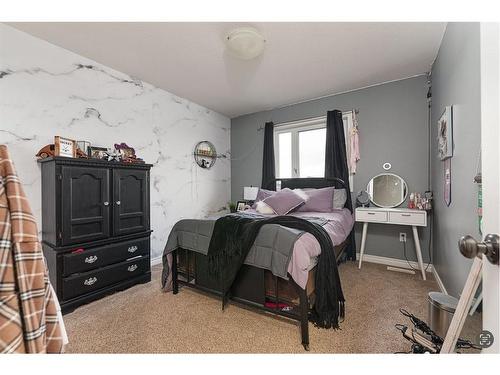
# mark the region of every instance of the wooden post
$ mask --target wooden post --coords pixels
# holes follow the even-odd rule
[[[456,344],[463,327],[477,289],[481,280],[483,259],[476,255],[459,301],[448,330],[442,347],[440,353],[444,354],[455,353]]]

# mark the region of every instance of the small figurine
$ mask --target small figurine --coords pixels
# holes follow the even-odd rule
[[[145,163],[142,159],[137,157],[135,153],[135,149],[122,142],[122,143],[118,144],[114,144],[114,147],[117,152],[121,155],[121,161],[127,163]]]
[[[54,156],[54,152],[55,148],[54,144],[50,144],[41,148],[36,155],[37,158],[43,159]]]
[[[420,210],[423,210],[423,206],[421,194],[420,193],[416,193],[415,204],[416,208]]]
[[[119,152],[120,152],[124,159],[125,158],[136,158],[135,149],[122,142],[123,143],[118,144],[114,144],[114,148]]]
[[[83,158],[88,159],[88,157],[87,153],[86,153],[79,148],[77,148],[76,151],[76,157],[79,158]]]
[[[432,210],[432,203],[433,195],[432,191],[427,191],[424,193],[425,199],[425,204],[424,206],[425,210],[429,211]]]
[[[109,150],[105,152],[105,160],[110,161],[117,161],[117,162],[121,161],[122,156],[117,150],[113,150],[109,149]]]

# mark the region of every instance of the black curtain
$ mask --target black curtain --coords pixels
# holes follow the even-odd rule
[[[263,155],[262,174],[262,178],[261,187],[265,189],[275,190],[275,167],[274,144],[274,126],[273,122],[266,122],[264,130],[264,140]]]
[[[353,212],[352,200],[349,183],[349,173],[347,161],[346,144],[344,133],[344,127],[342,117],[342,112],[337,110],[327,112],[326,139],[325,166],[325,178],[341,178],[345,183],[347,191],[347,201],[345,206]],[[355,243],[354,230],[349,234],[349,242],[346,253],[348,259],[356,260],[356,247]]]

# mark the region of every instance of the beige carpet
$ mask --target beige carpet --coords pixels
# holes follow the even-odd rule
[[[136,286],[81,307],[71,313],[64,316],[70,342],[67,348],[67,353],[300,353],[304,353],[300,340],[300,330],[298,324],[292,321],[253,311],[231,303],[223,313],[219,299],[183,287],[177,295],[161,292],[159,286],[160,266],[154,266],[152,283]],[[346,318],[339,331],[318,329],[310,324],[310,352],[335,353],[390,353],[409,350],[409,344],[394,327],[395,323],[410,323],[397,311],[401,306],[425,320],[427,315],[427,293],[438,288],[430,273],[427,281],[422,281],[421,276],[387,271],[385,266],[365,263],[360,271],[353,262],[339,266],[346,302]]]

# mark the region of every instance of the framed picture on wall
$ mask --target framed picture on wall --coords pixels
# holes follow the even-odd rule
[[[441,160],[444,160],[453,157],[453,110],[452,106],[446,106],[443,113],[438,121],[438,155]]]

